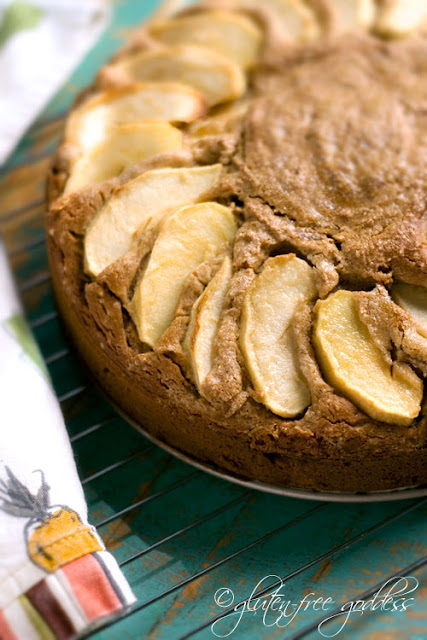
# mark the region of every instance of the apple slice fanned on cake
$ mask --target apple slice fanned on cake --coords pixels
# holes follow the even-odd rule
[[[108,131],[120,125],[148,121],[159,121],[177,123],[190,123],[207,114],[207,102],[201,94],[191,87],[182,84],[171,82],[137,83],[124,88],[106,91],[91,98],[71,113],[66,125],[65,142],[78,146],[84,153],[103,142]]]
[[[377,19],[374,26],[377,33],[385,37],[404,37],[427,22],[427,4],[426,0],[383,0],[379,6]]]
[[[284,417],[294,417],[301,413],[311,402],[310,391],[299,367],[292,331],[292,323],[295,313],[301,304],[307,304],[315,298],[317,291],[312,268],[303,260],[291,254],[268,258],[263,268],[246,294],[242,311],[240,345],[245,359],[245,363],[258,399],[275,414]]]
[[[391,291],[392,297],[397,304],[410,314],[416,325],[417,330],[423,337],[427,338],[427,289],[421,286],[407,284],[398,282],[392,286]]]
[[[183,345],[190,361],[193,378],[199,391],[203,395],[203,389],[206,378],[212,368],[214,343],[218,325],[232,273],[231,259],[228,255],[224,260],[220,268],[192,308],[189,326]]]
[[[188,206],[180,209],[166,219],[163,223],[142,277],[136,288],[129,310],[137,328],[140,340],[153,348],[170,324],[172,320],[187,277],[202,263],[219,255],[228,248],[234,237],[237,230],[236,220],[231,209],[214,202],[209,202]]]
[[[202,167],[152,170],[145,172],[122,186],[97,213],[86,234],[84,243],[85,271],[92,276],[96,276],[131,249],[134,234],[148,224],[157,222],[164,216],[183,206],[198,202],[218,183],[222,172],[222,165],[218,164]]]
[[[243,8],[256,8],[266,9],[277,16],[285,33],[293,40],[299,42],[308,42],[317,38],[320,34],[320,26],[313,10],[302,0],[264,0],[260,3],[259,0],[233,0],[232,6]]]
[[[65,193],[69,193],[93,184],[104,181],[119,175],[124,169],[156,155],[167,152],[172,152],[181,150],[183,146],[183,134],[178,129],[167,123],[153,122],[155,123],[138,123],[119,126],[106,135],[104,141],[80,157],[72,168],[65,189]]]
[[[376,7],[375,0],[331,0],[338,20],[340,30],[348,32],[352,31],[356,31],[361,28],[369,30],[372,26],[374,22],[376,14]]]
[[[227,11],[213,10],[182,17],[177,17],[160,24],[156,24],[150,31],[151,35],[157,40],[168,46],[189,44],[201,46],[212,50],[222,55],[229,60],[245,69],[253,67],[260,55],[263,36],[259,27],[248,17]]]
[[[174,81],[188,85],[201,93],[206,99],[210,106],[238,98],[246,92],[246,78],[240,66],[230,61],[223,56],[207,48],[189,45],[178,45],[164,48],[159,50],[139,53],[117,62],[114,66],[128,81],[149,82],[167,82]]]
[[[380,349],[374,342],[366,326],[359,317],[355,300],[355,292],[341,290],[318,302],[316,308],[316,316],[313,339],[316,351],[325,379],[341,393],[352,401],[373,419],[396,425],[409,426],[420,412],[423,395],[423,383],[410,366],[401,362],[389,363]]]
[[[190,135],[198,138],[211,135],[221,135],[225,133],[230,133],[236,130],[242,122],[250,107],[250,99],[246,98],[241,99],[220,107],[211,115],[207,117],[199,119],[188,126],[187,131]]]

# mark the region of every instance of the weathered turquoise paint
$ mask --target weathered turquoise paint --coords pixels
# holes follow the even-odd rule
[[[248,596],[264,575],[287,575],[412,503],[391,503],[360,505],[326,504],[313,514],[314,503],[251,492],[193,470],[148,442],[116,414],[82,369],[71,348],[71,353],[50,361],[49,368],[58,396],[84,385],[86,390],[62,403],[70,435],[74,438],[89,426],[102,425],[84,438],[74,439],[73,445],[82,478],[134,453],[140,454],[116,470],[84,485],[93,523],[99,523],[127,506],[176,485],[174,489],[99,527],[108,546],[120,562],[224,506],[230,505],[226,511],[150,550],[123,568],[141,604],[262,537],[281,528],[271,537],[196,580],[145,607],[142,611],[94,635],[99,640],[133,639],[175,640],[220,612],[213,599],[216,590],[225,586],[233,590],[236,601]],[[13,255],[12,262],[17,280],[22,283],[47,271],[47,257],[43,242],[21,251],[22,244],[38,240],[43,232],[42,205],[38,205],[7,220],[7,211],[42,196],[46,154],[53,149],[61,133],[61,121],[40,124],[65,112],[76,95],[120,43],[122,32],[146,16],[156,3],[127,0],[114,5],[114,21],[91,53],[45,110],[0,175],[0,228]],[[288,580],[282,592],[295,603],[311,592],[341,604],[427,553],[427,507],[423,506],[333,557]],[[415,573],[421,583],[415,595],[415,605],[406,613],[357,615],[336,638],[356,640],[424,640],[427,636],[427,569]],[[286,638],[319,616],[311,610],[300,614],[289,628],[264,627],[260,615],[246,615],[230,637],[234,640],[270,640]],[[55,310],[49,280],[25,290],[22,296],[30,321]],[[55,316],[34,330],[45,358],[70,347]],[[209,628],[194,636],[198,640],[216,638]],[[215,630],[224,634],[232,628],[226,624]],[[283,526],[306,514],[306,518],[288,527]],[[317,630],[310,638],[323,638]]]

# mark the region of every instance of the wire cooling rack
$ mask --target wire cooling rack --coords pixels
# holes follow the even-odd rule
[[[121,566],[139,600],[123,617],[93,632],[92,638],[150,638],[176,640],[224,637],[255,639],[285,638],[289,640],[327,637],[337,630],[337,620],[320,625],[350,600],[367,600],[386,583],[395,584],[400,575],[418,579],[413,606],[405,612],[374,611],[353,615],[337,637],[368,640],[394,638],[417,640],[427,637],[426,571],[427,561],[426,526],[427,498],[376,504],[343,504],[312,502],[265,494],[229,483],[192,468],[149,442],[119,416],[89,380],[62,333],[51,290],[43,230],[44,201],[41,194],[51,144],[45,146],[44,152],[31,153],[35,140],[58,136],[63,121],[57,117],[37,123],[22,144],[24,160],[5,167],[0,176],[0,223],[28,318],[45,357],[66,421],[89,506],[90,517]],[[297,605],[309,593],[333,600],[324,612],[309,607],[299,613],[287,627],[275,626],[259,612],[246,613],[236,627],[235,606],[243,606],[255,589],[257,598],[266,597],[281,584],[287,599]]]

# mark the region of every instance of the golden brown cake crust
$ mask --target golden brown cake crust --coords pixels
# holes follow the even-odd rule
[[[373,421],[324,381],[311,346],[313,314],[308,308],[297,315],[293,326],[302,372],[308,381],[313,403],[299,419],[281,419],[258,402],[246,371],[238,341],[241,306],[245,292],[269,255],[293,251],[314,266],[320,297],[324,297],[338,285],[361,291],[357,305],[378,345],[396,347],[400,358],[422,371],[423,349],[411,340],[403,318],[390,314],[387,334],[375,330],[388,313],[380,293],[397,278],[412,284],[424,284],[427,272],[425,221],[427,186],[424,164],[427,153],[427,82],[427,40],[417,36],[401,42],[384,43],[367,36],[348,36],[299,49],[284,46],[254,71],[254,101],[239,131],[190,143],[185,152],[155,160],[155,166],[187,166],[221,162],[227,170],[212,198],[234,206],[241,223],[233,248],[233,276],[218,331],[217,342],[220,346],[207,381],[206,399],[200,396],[190,379],[182,345],[192,304],[219,265],[205,264],[188,281],[173,322],[153,352],[140,343],[133,323],[125,310],[133,281],[152,245],[152,237],[142,239],[138,250],[123,257],[93,281],[83,271],[83,238],[88,225],[110,194],[144,167],[136,168],[102,186],[65,196],[54,201],[47,218],[48,243],[53,281],[59,307],[77,348],[106,392],[123,410],[155,436],[186,453],[244,477],[296,487],[344,491],[369,491],[427,484],[427,418],[424,410],[409,428]],[[51,180],[51,196],[59,193],[57,176]],[[54,168],[55,177],[62,171],[60,161]]]

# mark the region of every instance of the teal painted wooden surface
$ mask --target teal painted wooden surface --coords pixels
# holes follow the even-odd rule
[[[143,609],[93,636],[100,640],[155,638],[161,640],[176,640],[222,612],[213,600],[216,590],[227,587],[234,592],[235,602],[249,596],[257,583],[267,575],[290,576],[281,592],[295,604],[308,594],[332,598],[340,605],[427,554],[427,506],[417,502],[358,505],[320,504],[250,492],[192,469],[151,444],[115,414],[101,394],[93,386],[66,341],[55,313],[43,238],[43,208],[44,176],[51,152],[61,135],[63,116],[75,96],[119,45],[124,31],[148,15],[156,3],[132,0],[114,3],[114,20],[103,37],[33,126],[0,174],[0,227],[6,241],[27,313],[47,362],[62,406],[87,496],[92,522],[98,524],[107,546],[121,563],[139,552],[140,556],[123,567]],[[413,606],[406,612],[354,614],[338,638],[360,640],[421,640],[427,637],[427,571],[425,567],[413,574],[420,581]],[[270,640],[289,637],[320,616],[311,609],[300,613],[287,628],[263,625],[261,614],[246,614],[230,637],[236,640]],[[336,548],[412,505],[416,508],[343,550],[321,559]],[[214,628],[223,637],[233,628],[233,618]],[[192,637],[201,640],[215,637],[209,626]],[[97,477],[97,473],[122,460],[122,465]],[[324,638],[317,630],[307,638]],[[332,634],[338,629],[333,626],[322,631]],[[314,563],[304,571],[298,570],[307,563]]]

